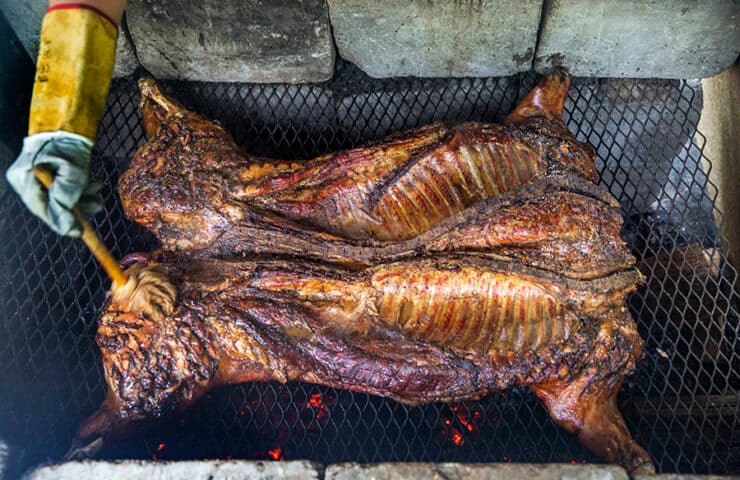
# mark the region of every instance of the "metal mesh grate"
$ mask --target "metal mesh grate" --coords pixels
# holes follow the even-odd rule
[[[714,218],[722,218],[713,206],[717,188],[704,175],[711,164],[703,155],[704,138],[696,129],[702,103],[698,81],[576,79],[565,107],[569,128],[597,148],[601,182],[620,200],[626,221],[623,232],[649,281],[629,302],[646,344],[645,357],[620,393],[620,407],[636,439],[650,451],[660,471],[727,473],[740,470],[738,320],[734,270],[726,261]],[[166,459],[220,457],[225,458],[310,459],[326,463],[345,461],[526,461],[589,462],[598,461],[570,435],[555,426],[538,400],[527,389],[512,389],[476,402],[408,407],[376,397],[303,384],[254,383],[216,391],[180,419],[162,424],[104,451],[103,456]],[[62,455],[79,421],[97,407],[105,390],[99,353],[94,343],[95,323],[108,281],[79,241],[55,237],[25,211],[16,197],[0,186],[0,226],[5,236],[1,243],[0,316],[0,434],[17,446],[16,469]],[[355,145],[404,129],[437,121],[499,121],[535,85],[535,74],[493,79],[370,79],[353,66],[340,60],[333,81],[316,85],[271,85],[164,82],[165,88],[188,107],[222,123],[250,153],[296,160]],[[116,256],[153,248],[153,237],[124,218],[115,194],[116,180],[144,139],[135,78],[115,80],[95,151],[94,176],[104,182],[105,213],[92,221]]]

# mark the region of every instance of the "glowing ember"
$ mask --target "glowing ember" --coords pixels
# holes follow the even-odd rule
[[[466,431],[472,433],[478,431],[483,416],[478,406],[469,406],[465,404],[458,405],[456,404],[451,404],[448,410],[442,411],[442,422],[441,433],[449,440],[453,442],[456,446],[460,446],[464,444],[464,438],[462,432]]]
[[[283,458],[280,447],[277,447],[277,448],[270,450],[267,451],[269,457],[273,460],[283,460]]]
[[[476,409],[471,414],[465,406],[461,407],[457,405],[452,405],[451,408],[455,414],[456,417],[462,426],[466,428],[470,432],[474,432],[477,428],[477,423],[479,422],[481,415],[480,411]]]
[[[317,409],[316,414],[316,420],[320,420],[328,416],[329,412],[328,405],[332,400],[331,398],[327,398],[325,403],[321,393],[315,393],[311,395],[309,401],[305,404],[305,408]]]
[[[162,442],[162,443],[157,444],[156,451],[157,453],[153,453],[151,457],[153,461],[157,461],[161,459],[157,454],[158,453],[163,452],[166,446],[166,443]]]
[[[462,435],[460,431],[453,427],[450,431],[450,437],[455,445],[457,446],[461,446],[464,444],[464,440]]]
[[[277,390],[269,387],[242,402],[238,411],[239,421],[246,421],[255,423],[259,425],[258,435],[264,439],[270,439],[268,446],[257,447],[247,453],[246,457],[257,458],[264,458],[272,460],[284,460],[286,455],[290,457],[291,448],[288,442],[299,432],[321,432],[322,427],[331,419],[330,410],[336,401],[335,396],[330,393],[312,393],[307,395],[303,401],[296,406],[289,390],[281,388]],[[285,444],[286,452],[282,451]]]
[[[316,393],[311,395],[310,399],[306,404],[306,408],[311,408],[309,407],[317,408],[321,407],[323,404],[322,396],[321,393]]]

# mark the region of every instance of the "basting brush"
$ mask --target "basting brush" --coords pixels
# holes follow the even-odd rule
[[[167,279],[164,274],[153,265],[136,264],[124,271],[78,208],[74,207],[72,211],[75,217],[82,227],[82,239],[108,275],[112,282],[111,293],[114,301],[126,311],[141,312],[156,318],[169,315],[174,309],[174,304],[176,296],[176,289]],[[54,175],[48,168],[41,166],[35,166],[34,171],[36,177],[44,187],[48,189],[54,180]]]

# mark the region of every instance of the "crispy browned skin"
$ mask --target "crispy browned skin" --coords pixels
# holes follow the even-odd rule
[[[632,441],[612,401],[625,374],[631,370],[642,346],[633,321],[624,306],[627,295],[635,290],[641,274],[632,270],[589,281],[571,280],[516,264],[463,256],[413,260],[379,266],[355,272],[338,267],[298,260],[205,260],[163,259],[161,266],[181,292],[176,313],[160,322],[142,314],[126,312],[112,302],[100,320],[98,339],[110,392],[105,406],[80,429],[81,439],[126,428],[129,421],[155,417],[191,404],[208,390],[224,384],[272,380],[298,380],[385,396],[409,404],[469,399],[515,385],[530,385],[546,404],[556,420],[597,453],[632,470],[650,461],[648,454]]]
[[[394,135],[372,145],[295,163],[253,158],[241,153],[230,135],[216,124],[188,111],[163,95],[151,80],[141,81],[143,116],[150,141],[140,149],[119,182],[119,192],[126,215],[154,232],[167,249],[200,250],[219,256],[248,253],[293,254],[332,261],[370,265],[427,252],[486,251],[489,255],[514,259],[573,277],[593,277],[620,270],[632,262],[619,236],[620,219],[613,198],[596,187],[592,147],[575,139],[560,119],[562,103],[570,78],[560,71],[545,78],[535,90],[551,92],[540,96],[560,98],[555,104],[523,102],[505,125],[467,124],[453,127],[434,125]],[[571,228],[580,223],[589,228]]]
[[[599,455],[632,471],[651,471],[650,456],[632,440],[615,403],[617,390],[641,354],[642,342],[624,302],[642,280],[619,233],[622,222],[615,200],[596,187],[592,149],[571,137],[560,119],[570,79],[561,70],[546,77],[502,125],[431,126],[394,136],[375,145],[292,165],[240,155],[230,136],[217,126],[163,97],[152,82],[142,83],[145,126],[153,139],[141,149],[119,186],[126,213],[156,233],[165,248],[137,258],[140,263],[155,263],[178,288],[176,311],[158,320],[110,301],[100,319],[98,335],[109,391],[106,401],[80,428],[78,441],[125,432],[132,423],[183,409],[216,386],[251,381],[298,380],[385,396],[409,404],[474,398],[515,385],[529,385],[547,407],[553,419]]]

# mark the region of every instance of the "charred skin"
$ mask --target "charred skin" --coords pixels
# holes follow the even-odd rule
[[[528,185],[560,185],[559,189],[580,188],[609,205],[614,201],[592,184],[596,177],[591,146],[577,141],[561,121],[562,101],[551,104],[524,100],[504,126],[472,123],[457,126],[433,125],[390,136],[371,145],[300,162],[287,162],[250,157],[241,153],[230,135],[215,123],[189,111],[162,94],[152,80],[141,81],[143,118],[150,140],[138,152],[119,182],[119,192],[126,216],[150,229],[168,250],[198,250],[227,257],[234,253],[295,254],[297,237],[301,255],[340,262],[370,264],[403,258],[436,238],[438,246],[446,242],[441,237],[451,230],[465,228],[462,212]],[[570,82],[567,74],[557,73],[547,77],[534,89],[546,98],[565,96]],[[580,265],[572,275],[596,276],[617,270],[622,266],[603,263],[597,266]],[[608,237],[593,239],[588,257],[609,258],[609,254],[598,250],[600,245],[620,243],[619,236],[609,232]],[[480,249],[466,243],[467,236],[458,235],[458,240],[445,248],[452,252]],[[564,250],[550,271],[557,271],[558,265],[577,263]],[[552,205],[552,212],[558,212],[562,203]],[[533,193],[517,201],[534,200]],[[486,249],[496,250],[495,240]],[[522,248],[532,247],[525,238]],[[517,245],[508,243],[508,251]]]
[[[518,262],[574,278],[595,278],[633,266],[635,261],[619,235],[623,221],[617,209],[611,204],[593,197],[598,191],[593,185],[571,178],[552,177],[484,201],[451,217],[413,239],[374,247],[353,243],[283,223],[277,218],[255,218],[250,225],[242,224],[229,230],[219,237],[217,245],[203,249],[189,251],[194,256],[228,258],[239,255],[276,253],[276,246],[280,246],[279,253],[325,260],[335,263],[363,267],[425,254],[460,253]]]
[[[135,423],[185,409],[206,392],[221,385],[255,381],[303,381],[384,396],[408,404],[470,399],[516,385],[530,385],[558,424],[575,435],[594,452],[634,473],[653,470],[649,454],[632,440],[615,403],[616,392],[641,355],[642,342],[624,302],[642,280],[619,233],[622,223],[616,200],[596,186],[592,147],[576,141],[560,119],[570,80],[562,70],[545,77],[502,125],[467,124],[456,127],[434,125],[399,134],[368,146],[294,164],[242,155],[227,131],[165,97],[151,80],[141,82],[144,125],[150,137],[118,183],[125,214],[158,235],[164,249],[135,259],[142,264],[154,263],[178,289],[174,313],[158,320],[110,301],[101,317],[98,335],[109,393],[101,408],[79,428],[78,442],[125,433]]]
[[[207,391],[221,385],[251,381],[298,380],[384,396],[410,405],[475,398],[516,385],[531,385],[553,413],[554,419],[576,434],[589,437],[585,444],[609,460],[633,469],[649,463],[648,455],[630,439],[618,411],[607,408],[623,377],[633,368],[642,344],[624,303],[640,280],[640,273],[628,271],[591,281],[571,280],[515,264],[467,257],[446,257],[399,262],[357,271],[305,261],[223,260],[194,261],[160,252],[158,265],[180,289],[179,306],[172,316],[156,322],[146,315],[127,313],[111,301],[101,318],[98,339],[110,392],[103,408],[80,428],[80,438],[117,434],[130,427],[132,422],[154,418],[188,406]],[[584,392],[559,399],[559,392],[577,384]],[[576,403],[566,416],[558,408],[564,402]],[[602,418],[594,410],[603,410],[609,416]]]

